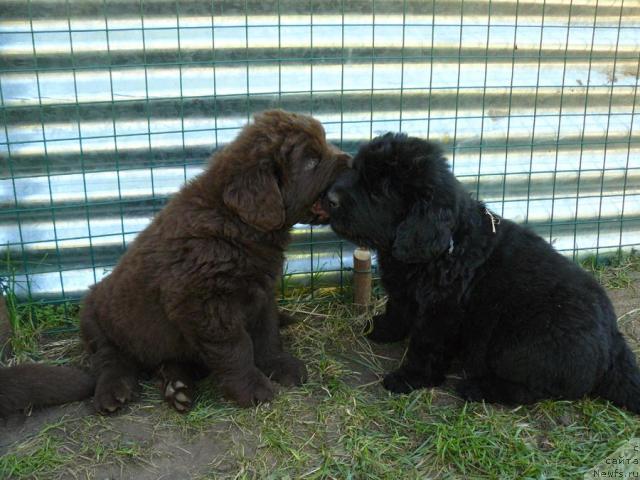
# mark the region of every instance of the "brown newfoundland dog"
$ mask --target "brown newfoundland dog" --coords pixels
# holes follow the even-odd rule
[[[289,240],[289,228],[296,223],[313,223],[317,214],[316,200],[346,166],[350,157],[326,142],[323,126],[311,117],[275,110],[256,115],[254,122],[246,126],[236,139],[217,154],[204,172],[181,189],[130,246],[111,274],[93,287],[85,298],[81,316],[81,336],[91,357],[95,380],[94,404],[100,412],[113,412],[134,397],[140,374],[159,371],[163,379],[163,393],[168,402],[180,412],[191,406],[193,384],[197,376],[211,373],[227,397],[244,407],[269,400],[275,395],[271,379],[283,385],[300,385],[308,376],[303,363],[282,349],[278,325],[284,321],[276,306],[275,286],[281,271],[284,251]],[[17,380],[8,400],[0,393],[0,411],[31,404],[43,403],[36,389]],[[68,400],[76,399],[84,393],[71,390]],[[65,400],[64,392],[59,392],[55,404]],[[7,377],[11,370],[6,368],[0,378]],[[63,381],[57,385],[60,390],[67,388]]]

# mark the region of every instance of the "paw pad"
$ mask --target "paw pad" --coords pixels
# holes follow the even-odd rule
[[[164,397],[168,404],[179,412],[185,412],[192,408],[192,393],[190,388],[183,382],[179,380],[174,380],[172,381],[166,381],[163,389]]]

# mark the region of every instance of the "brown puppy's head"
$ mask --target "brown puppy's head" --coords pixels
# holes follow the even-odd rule
[[[246,126],[234,142],[225,149],[225,158],[230,160],[225,166],[227,170],[224,175],[227,182],[223,190],[223,200],[226,206],[236,214],[246,223],[262,231],[272,231],[290,227],[296,223],[316,223],[325,221],[314,206],[316,201],[342,171],[348,167],[349,155],[327,143],[323,127],[318,121],[308,116],[277,110],[272,110],[256,115],[253,123]]]

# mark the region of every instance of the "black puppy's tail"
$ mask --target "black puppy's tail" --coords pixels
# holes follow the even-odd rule
[[[636,363],[635,356],[620,336],[620,347],[618,353],[614,359],[611,368],[596,391],[597,395],[601,397],[609,400],[616,405],[624,408],[632,412],[640,414],[640,371]]]
[[[6,416],[11,413],[25,408],[29,406],[39,406],[56,405],[84,399],[92,395],[95,387],[95,380],[88,374],[80,370],[71,367],[55,366],[40,364],[26,364],[5,368],[0,368],[0,417]]]

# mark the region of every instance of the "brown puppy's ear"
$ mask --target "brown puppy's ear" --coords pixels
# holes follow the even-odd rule
[[[408,263],[417,263],[428,262],[451,247],[453,219],[453,212],[447,208],[431,206],[424,201],[418,201],[412,208],[406,219],[397,227],[395,240],[392,247],[392,255],[399,260]]]
[[[253,226],[262,231],[273,231],[283,227],[285,220],[285,211],[283,199],[274,174],[262,164],[249,171],[238,174],[225,189],[223,193],[223,200],[226,206],[239,216],[244,222]]]

